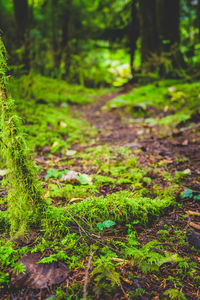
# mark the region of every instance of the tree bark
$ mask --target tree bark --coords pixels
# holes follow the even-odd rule
[[[162,51],[166,52],[170,52],[173,46],[177,45],[178,46],[180,42],[180,31],[179,27],[180,23],[180,1],[178,0],[158,0],[157,3],[159,7],[157,12],[158,16],[158,26],[159,38],[161,42],[162,46]]]
[[[23,44],[25,40],[25,36],[27,31],[28,31],[28,4],[27,0],[13,0],[14,2],[14,11],[17,28],[17,34],[20,44]]]
[[[159,48],[159,41],[157,32],[156,11],[156,0],[139,0],[139,18],[140,24],[141,46],[141,57],[142,65],[144,65],[154,53],[158,54]]]
[[[69,3],[65,6],[63,8],[61,20],[58,20],[58,18],[55,14],[57,4],[57,0],[52,0],[51,8],[52,12],[52,39],[54,55],[54,64],[57,72],[59,72],[61,62],[62,58],[64,52],[69,52],[69,30],[70,12],[70,8],[71,2]],[[58,34],[59,31],[61,31],[61,35]]]
[[[139,30],[138,17],[137,4],[137,0],[132,0],[131,5],[131,19],[132,19],[130,31],[130,66],[131,74],[134,75],[134,69],[133,65],[134,61],[135,53],[137,46],[137,42],[139,35]]]
[[[180,0],[157,0],[158,6],[158,28],[160,44],[160,49],[163,54],[169,59],[170,59],[174,68],[178,68],[185,67],[185,63],[182,55],[180,51]]]
[[[200,0],[198,0],[197,11],[197,19],[198,23],[197,21],[198,25],[198,38],[200,42]]]
[[[28,70],[30,66],[30,60],[29,56],[30,50],[30,37],[29,18],[29,12],[28,1],[26,0],[13,0],[14,6],[15,22],[16,20],[17,33],[18,47],[22,47],[24,45],[23,59],[23,63],[26,70]]]

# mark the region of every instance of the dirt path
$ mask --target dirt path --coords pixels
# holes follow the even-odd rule
[[[200,177],[200,124],[199,120],[192,124],[188,123],[181,126],[174,132],[170,131],[165,133],[165,135],[160,137],[160,131],[163,129],[152,125],[153,124],[144,123],[139,119],[134,119],[122,109],[117,109],[110,111],[105,111],[104,106],[108,101],[116,97],[125,93],[126,92],[117,92],[105,95],[98,101],[92,105],[88,105],[79,109],[78,110],[78,114],[89,122],[92,126],[98,130],[96,145],[111,144],[111,145],[128,146],[133,150],[138,149],[142,150],[139,157],[141,163],[148,166],[149,162],[149,157],[151,157],[151,162],[168,161],[168,171],[173,174],[176,171],[181,171],[186,169],[190,169],[191,175],[187,180],[187,186],[197,191],[200,191],[200,182],[197,178]]]

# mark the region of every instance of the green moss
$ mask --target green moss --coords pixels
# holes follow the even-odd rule
[[[78,85],[70,84],[65,81],[42,76],[38,74],[30,73],[29,75],[20,77],[21,78],[13,79],[10,84],[10,88],[17,98],[22,98],[31,99],[37,102],[41,102],[42,101],[48,103],[63,103],[86,104],[93,102],[94,97],[100,94],[105,93],[106,90],[98,90],[98,93],[95,89],[91,89]]]
[[[67,102],[70,98],[70,103],[87,103],[92,100],[96,92],[93,90],[83,88],[79,86],[71,85],[67,84],[66,82],[44,77],[37,75],[29,75],[12,81],[10,85],[10,89],[15,96],[16,100],[17,111],[23,119],[24,123],[24,130],[27,135],[27,141],[30,148],[34,150],[49,145],[51,153],[56,153],[68,149],[72,143],[87,143],[90,137],[94,136],[96,134],[96,130],[91,127],[88,122],[78,118],[70,112],[70,107]]]
[[[52,231],[48,228],[56,228],[56,231],[60,234],[69,230],[69,225],[74,223],[71,217],[71,214],[73,217],[74,214],[84,218],[95,227],[99,223],[101,223],[106,220],[110,220],[115,221],[117,225],[121,224],[123,225],[135,221],[139,221],[140,224],[146,224],[150,222],[152,218],[156,218],[161,215],[162,215],[164,210],[174,204],[175,204],[174,197],[166,196],[162,198],[154,198],[144,197],[138,196],[128,191],[122,191],[111,194],[104,197],[91,197],[82,201],[78,203],[70,204],[66,207],[70,214],[62,208],[51,207],[47,213],[47,220],[48,226],[45,225],[47,231]]]
[[[171,81],[162,81],[153,83],[148,85],[135,88],[128,94],[116,98],[108,102],[104,108],[109,109],[121,107],[125,107],[135,115],[147,118],[145,117],[151,116],[151,119],[146,120],[152,123],[168,126],[174,127],[180,123],[186,121],[191,118],[191,115],[200,112],[199,108],[200,90],[200,82],[188,83],[182,83],[178,81]],[[153,107],[155,108],[155,112],[149,109]],[[152,118],[153,115],[156,118]]]

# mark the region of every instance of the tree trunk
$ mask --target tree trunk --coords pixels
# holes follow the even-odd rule
[[[52,28],[52,40],[54,56],[54,64],[57,72],[59,72],[61,62],[62,58],[64,52],[68,52],[69,48],[68,41],[69,43],[69,30],[70,12],[71,14],[70,8],[71,2],[66,4],[62,8],[62,12],[60,17],[56,16],[56,14],[57,0],[52,0],[51,3],[51,8]],[[61,34],[58,34],[60,30]]]
[[[28,5],[27,0],[14,0],[14,11],[17,28],[17,34],[20,45],[22,45],[23,44],[25,40],[25,36],[28,30]]]
[[[157,15],[158,13],[158,29],[161,48],[162,53],[169,59],[170,59],[174,68],[179,68],[185,66],[184,60],[179,48],[180,42],[180,0],[157,0],[158,8]]]
[[[166,0],[160,1],[158,0],[158,5],[160,6],[157,12],[158,14],[158,25],[159,37],[161,41],[162,45],[162,50],[165,52],[170,52],[173,46],[175,45],[179,45],[180,41],[180,32],[179,28],[180,22],[180,1],[178,0]]]
[[[130,31],[130,66],[131,74],[134,75],[134,70],[133,65],[134,61],[134,57],[137,46],[137,40],[139,36],[139,32],[138,15],[137,6],[137,2],[136,0],[132,0],[131,5],[131,19],[132,19]]]
[[[154,54],[158,54],[159,50],[159,43],[157,31],[156,12],[156,0],[139,0],[139,18],[140,24],[141,46],[141,56],[142,66],[149,61],[149,58],[151,58],[153,53]]]
[[[26,0],[13,0],[14,6],[14,11],[16,23],[17,31],[17,33],[18,47],[22,47],[24,44],[23,62],[25,69],[29,69],[29,58],[30,46],[29,19],[29,14],[28,1]]]
[[[198,0],[197,11],[197,19],[198,23],[197,21],[198,25],[198,32],[199,42],[200,40],[200,0]]]

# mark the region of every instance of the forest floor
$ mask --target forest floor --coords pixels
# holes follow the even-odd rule
[[[14,249],[28,247],[24,253],[35,252],[40,254],[38,260],[51,255],[47,269],[38,270],[34,266],[34,254],[28,254],[30,262],[21,261],[29,270],[29,274],[11,275],[11,285],[3,286],[1,299],[141,299],[200,299],[200,260],[199,255],[200,235],[198,231],[200,224],[199,196],[200,192],[200,158],[199,154],[200,140],[200,118],[198,114],[172,128],[145,121],[141,114],[142,108],[134,108],[134,115],[122,107],[108,109],[107,105],[111,100],[128,93],[134,87],[128,87],[99,96],[90,104],[71,106],[71,113],[74,118],[81,119],[90,126],[77,133],[88,138],[86,143],[72,143],[64,153],[51,153],[49,146],[38,147],[35,158],[46,190],[45,199],[51,199],[50,204],[58,208],[73,206],[69,212],[74,220],[67,238],[63,228],[57,223],[49,222],[51,228],[43,237],[40,231],[33,229],[26,239],[15,241]],[[57,288],[58,281],[52,279],[50,274],[55,266],[53,260],[57,261],[57,271],[65,265],[68,274]],[[163,115],[163,110],[150,106],[146,108],[151,117]],[[65,170],[78,172],[81,179],[74,173],[71,178],[63,179]],[[154,198],[159,198],[164,206],[154,205]],[[79,203],[87,203],[91,197],[92,203],[78,207]],[[49,286],[45,289],[44,278],[49,279]],[[6,202],[1,202],[1,209],[6,210]],[[3,269],[10,273],[10,265]],[[53,226],[57,226],[54,237]],[[6,193],[2,187],[1,194]],[[62,126],[67,126],[63,121]],[[89,130],[93,131],[91,136]]]

